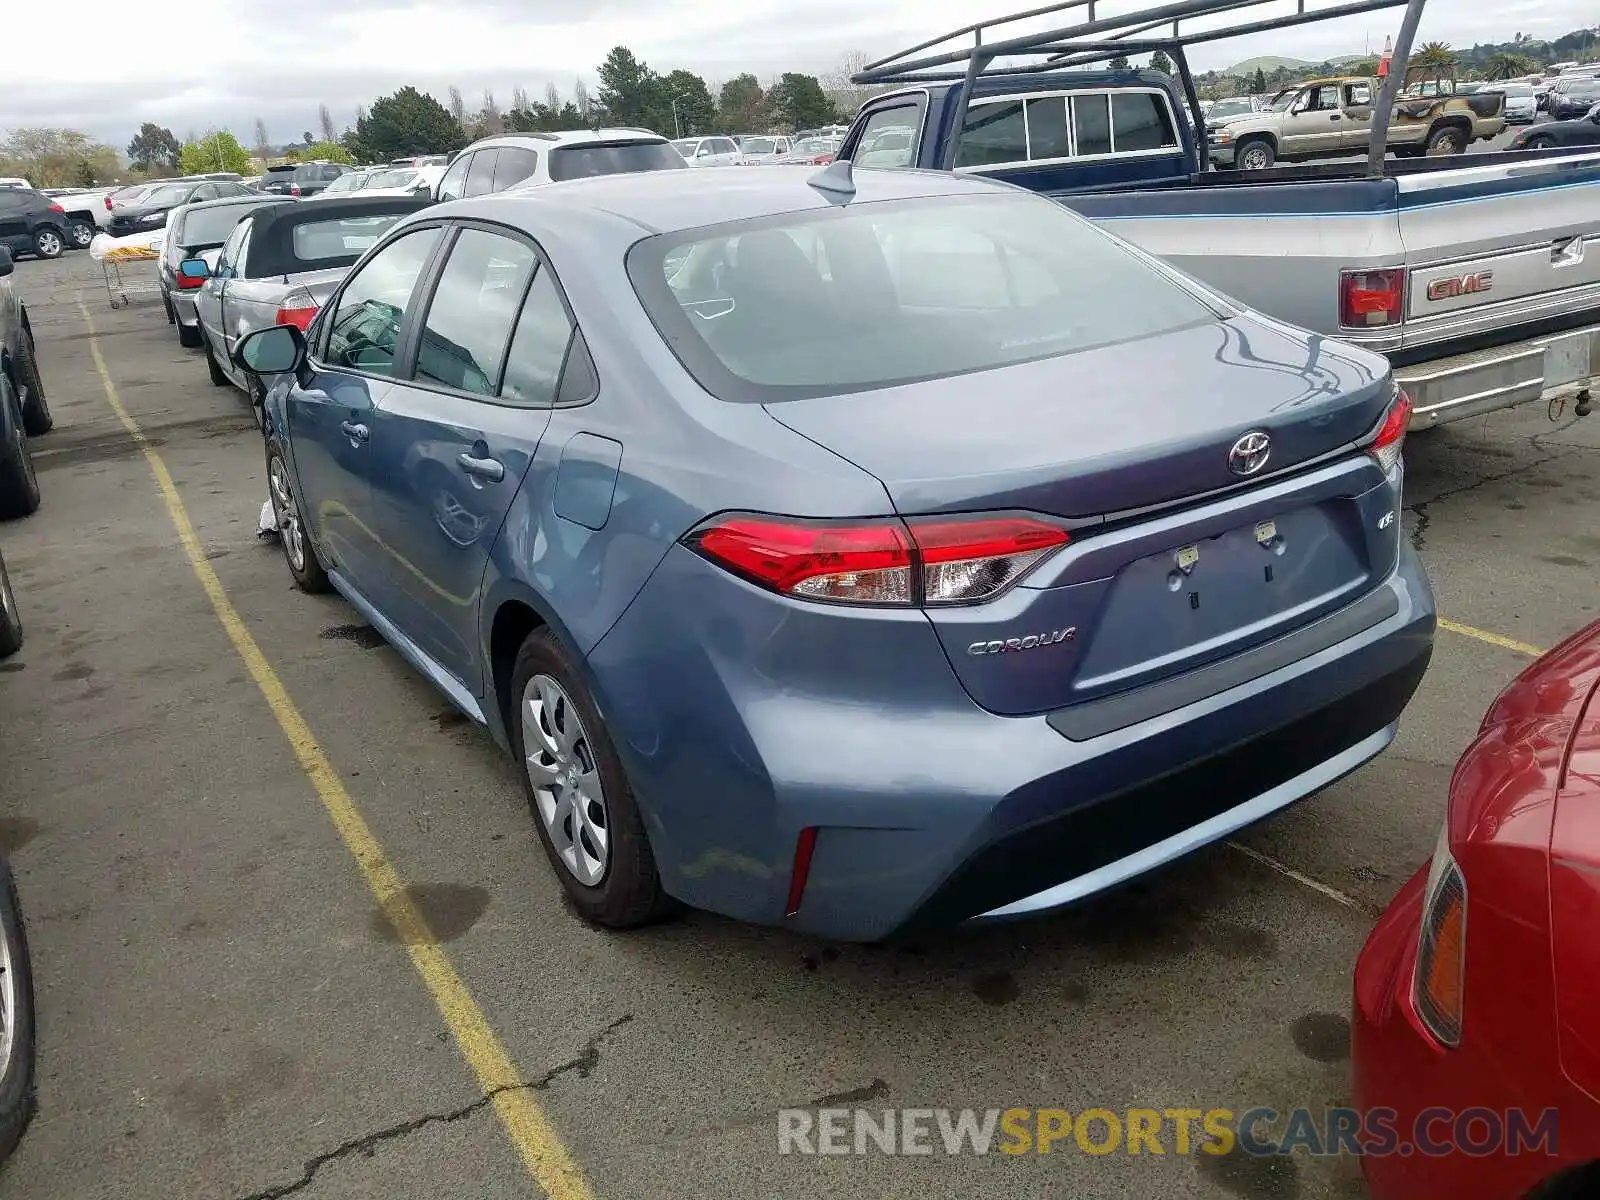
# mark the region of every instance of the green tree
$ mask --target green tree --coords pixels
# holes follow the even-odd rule
[[[127,155],[133,168],[145,172],[177,169],[181,145],[171,130],[151,122],[145,122],[127,147]]]
[[[763,123],[765,95],[754,74],[743,73],[726,82],[720,90],[717,123],[721,133],[747,133],[757,131]]]
[[[717,112],[716,105],[703,78],[697,74],[678,68],[661,79],[661,88],[666,98],[673,122],[670,127],[674,137],[709,133],[715,124]]]
[[[1446,73],[1453,70],[1458,62],[1458,56],[1446,42],[1433,41],[1424,44],[1410,59],[1410,65],[1431,73]]]
[[[1169,57],[1164,50],[1157,49],[1152,55],[1149,63],[1150,69],[1171,75],[1173,71],[1173,65]]]
[[[1265,93],[1269,89],[1264,71],[1260,66],[1256,70],[1251,86],[1252,93],[1258,95]]]
[[[832,123],[838,117],[833,102],[825,95],[818,79],[813,75],[786,72],[767,94],[767,110],[774,122],[793,131]]]
[[[323,160],[346,164],[353,164],[355,159],[347,147],[336,141],[324,141],[314,143],[307,147],[290,150],[287,155],[291,160],[304,161]]]
[[[1536,64],[1524,54],[1502,52],[1494,54],[1490,60],[1486,73],[1490,80],[1508,80],[1532,73],[1535,69]]]
[[[611,50],[597,70],[600,85],[593,102],[603,112],[606,123],[618,126],[653,129],[659,131],[671,129],[671,105],[660,77],[626,47],[618,45]]]
[[[212,130],[203,136],[186,143],[180,148],[179,167],[185,174],[197,174],[213,172],[231,172],[248,175],[253,170],[251,155],[228,130]]]
[[[354,163],[364,163],[374,161],[377,156],[370,153],[355,129],[348,129],[340,136],[339,143]],[[358,122],[365,117],[358,117]]]
[[[1110,59],[1107,65],[1108,69],[1115,70],[1128,70],[1130,66],[1129,58],[1125,55],[1116,55]]]
[[[368,159],[385,160],[405,155],[449,153],[466,145],[466,134],[446,109],[435,98],[408,85],[372,103],[365,118],[359,121],[355,134]]]

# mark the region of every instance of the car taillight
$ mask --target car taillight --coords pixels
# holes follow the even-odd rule
[[[52,202],[49,206],[50,211],[61,214],[65,214],[65,209],[58,203]]]
[[[291,184],[289,188],[289,195],[296,197],[300,197],[302,193],[301,187],[297,184]]]
[[[1404,390],[1396,388],[1395,397],[1369,448],[1370,452],[1386,474],[1393,469],[1401,456],[1403,440],[1407,431],[1414,404]]]
[[[276,323],[280,325],[292,325],[303,331],[307,330],[319,311],[319,305],[309,292],[303,289],[296,289],[284,297],[276,313]]]
[[[179,290],[194,290],[203,287],[206,281],[204,278],[187,276],[180,272],[174,276]]]
[[[1066,530],[1044,519],[1022,515],[835,521],[730,514],[713,519],[687,536],[686,543],[711,561],[769,590],[798,598],[837,603],[901,607],[975,604],[995,598],[1070,539]]]
[[[1340,272],[1340,323],[1347,328],[1381,327],[1400,323],[1404,318],[1405,273],[1403,269]]]
[[[813,165],[827,165],[832,163],[834,159],[833,154],[822,154],[814,157],[811,161]]]
[[[1464,877],[1449,851],[1447,824],[1439,839],[1426,886],[1418,955],[1413,980],[1413,1000],[1417,1015],[1428,1031],[1444,1046],[1454,1048],[1461,1043],[1464,999],[1467,896]]]
[[[107,211],[111,211],[113,206],[110,194],[107,194],[104,198],[104,205]]]

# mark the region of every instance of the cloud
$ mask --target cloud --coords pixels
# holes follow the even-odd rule
[[[611,46],[624,43],[661,73],[680,66],[705,75],[713,86],[746,69],[765,80],[786,69],[826,75],[853,49],[880,55],[1004,9],[988,0],[884,0],[872,5],[853,0],[743,0],[736,9],[681,0],[603,0],[598,6],[566,0],[460,0],[447,4],[393,0],[273,0],[211,0],[204,4],[146,0],[131,12],[121,0],[82,0],[77,21],[92,33],[48,55],[12,55],[6,64],[7,85],[0,95],[0,128],[40,125],[79,128],[121,147],[147,119],[184,133],[218,125],[250,141],[256,119],[264,119],[274,140],[288,141],[317,126],[318,105],[326,102],[340,128],[353,122],[357,107],[409,83],[442,98],[456,84],[474,110],[487,87],[505,107],[515,85],[538,97],[551,82],[568,97],[578,76],[595,90],[595,68]],[[1512,0],[1489,7],[1480,0],[1432,0],[1420,36],[1460,45],[1509,39],[1515,31],[1553,38],[1580,26],[1591,14],[1578,0]],[[1195,69],[1222,67],[1256,54],[1313,58],[1377,50],[1399,23],[1398,9],[1196,48]],[[1103,0],[1101,12],[1142,8],[1151,0]],[[1272,12],[1294,9],[1286,0]]]

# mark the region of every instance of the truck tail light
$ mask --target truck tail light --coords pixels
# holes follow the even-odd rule
[[[902,607],[972,604],[994,599],[1069,540],[1068,531],[1042,518],[1020,515],[834,521],[752,515],[724,515],[707,522],[685,538],[686,544],[714,563],[769,590],[802,599],[845,604]]]
[[[1340,273],[1340,323],[1348,328],[1384,327],[1401,323],[1404,317],[1405,272],[1402,268],[1362,271],[1345,271]]]
[[[112,202],[110,193],[107,193],[104,197],[104,206],[108,212],[112,210]]]
[[[1412,401],[1405,391],[1397,388],[1395,397],[1368,450],[1373,455],[1386,474],[1393,469],[1401,456],[1403,440],[1407,431],[1413,408]]]
[[[1441,831],[1424,896],[1424,906],[1418,954],[1413,982],[1413,1002],[1419,1019],[1431,1035],[1445,1047],[1453,1048],[1461,1044],[1464,998],[1467,895],[1464,877],[1449,851],[1447,829]]]
[[[307,330],[318,313],[320,306],[308,290],[301,288],[292,291],[284,297],[276,313],[276,324],[294,326],[303,331]]]

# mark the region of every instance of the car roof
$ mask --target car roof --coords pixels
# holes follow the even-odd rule
[[[559,146],[589,144],[601,142],[634,141],[668,142],[666,138],[649,130],[636,128],[607,127],[603,128],[561,131],[516,132],[496,135],[476,141],[463,149],[462,154],[484,148],[508,145],[523,145],[531,141],[552,148]]]
[[[648,233],[676,232],[725,222],[835,207],[840,197],[808,185],[823,169],[808,165],[792,167],[773,165],[756,172],[738,172],[738,180],[725,178],[722,173],[686,169],[615,174],[513,189],[439,206],[439,216],[479,215],[517,227],[529,214],[528,205],[586,213],[605,213]],[[928,197],[1018,193],[1018,189],[973,176],[928,171],[866,168],[854,170],[855,204]]]

